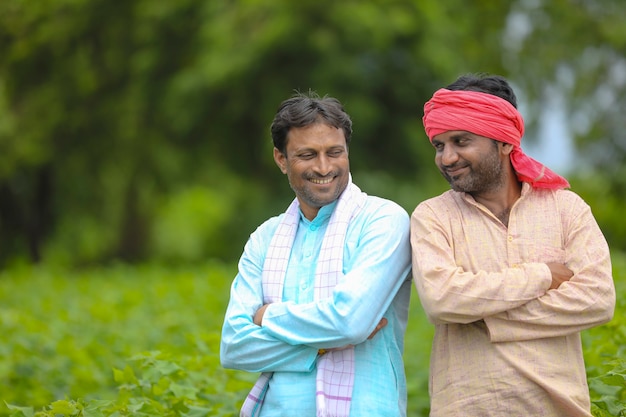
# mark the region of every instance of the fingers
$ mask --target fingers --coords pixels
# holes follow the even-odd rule
[[[552,281],[550,289],[557,289],[564,282],[570,280],[573,276],[573,272],[563,264],[555,263],[547,263],[546,265],[548,266],[552,275]]]
[[[380,329],[384,328],[387,325],[388,321],[387,319],[383,317],[379,322],[374,330],[370,335],[368,338],[368,339],[372,339]]]
[[[262,326],[262,321],[265,311],[269,304],[265,304],[256,312],[253,318],[253,321],[256,325],[261,326]]]

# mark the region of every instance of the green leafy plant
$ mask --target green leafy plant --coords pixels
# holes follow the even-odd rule
[[[606,374],[591,378],[589,382],[592,395],[592,401],[594,408],[594,415],[601,417],[604,416],[626,416],[626,360],[622,359],[618,359],[607,362],[613,367]]]
[[[242,388],[224,391],[228,387],[233,387],[236,378],[231,379],[224,371],[207,372],[208,367],[214,365],[209,356],[183,357],[178,362],[168,354],[156,351],[141,353],[129,359],[129,363],[122,369],[113,369],[114,379],[118,385],[119,393],[115,400],[82,399],[72,400],[57,400],[37,411],[32,407],[22,407],[6,403],[10,417],[45,417],[70,416],[97,417],[120,416],[160,416],[183,417],[218,416],[233,416],[238,414],[238,403],[245,394]]]
[[[181,268],[153,264],[137,266],[114,265],[104,268],[76,271],[21,266],[0,272],[0,334],[4,335],[0,348],[0,417],[75,417],[175,416],[188,417],[215,416],[237,416],[241,403],[258,375],[222,369],[219,360],[219,342],[222,320],[236,266],[212,262],[203,265]],[[614,319],[608,324],[583,332],[582,338],[592,403],[592,412],[595,417],[617,417],[626,415],[626,319],[626,256],[615,253],[613,262],[618,302]],[[413,292],[405,346],[405,362],[408,392],[408,417],[426,417],[429,411],[428,384],[428,364],[433,328],[426,320],[417,297]]]

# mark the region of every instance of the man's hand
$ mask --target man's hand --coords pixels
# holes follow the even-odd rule
[[[551,285],[549,289],[557,289],[562,283],[570,280],[573,276],[573,272],[563,264],[558,263],[554,263],[546,263],[550,270],[552,275],[552,281]]]
[[[266,304],[258,309],[253,318],[253,321],[256,325],[261,326],[264,313],[266,309],[269,304]]]
[[[379,330],[380,330],[387,325],[388,321],[387,319],[383,317],[377,325],[373,332],[372,332],[368,338],[368,340],[373,338]]]
[[[379,330],[380,330],[387,325],[388,321],[387,319],[383,317],[379,322],[376,327],[373,331],[368,337],[368,340],[373,338]],[[350,344],[351,345],[347,345],[339,347],[327,349],[324,349],[325,352],[343,350],[355,346]]]

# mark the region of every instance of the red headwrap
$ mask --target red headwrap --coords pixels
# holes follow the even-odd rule
[[[566,188],[570,186],[567,180],[552,171],[539,162],[524,154],[520,146],[524,130],[523,118],[514,106],[506,100],[491,94],[466,90],[454,91],[440,88],[424,106],[424,113],[423,122],[426,133],[431,141],[434,136],[449,131],[457,130],[466,131],[513,145],[513,149],[510,155],[510,160],[519,180],[530,183],[533,187],[540,188],[557,189]]]

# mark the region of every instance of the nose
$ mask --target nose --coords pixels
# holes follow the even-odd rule
[[[332,165],[331,162],[327,156],[323,154],[320,154],[317,159],[314,169],[320,176],[325,176],[330,173],[332,169]]]
[[[453,164],[458,161],[458,154],[454,148],[450,146],[446,146],[441,150],[439,152],[439,157],[441,165],[446,166],[454,165]]]

